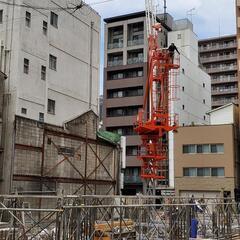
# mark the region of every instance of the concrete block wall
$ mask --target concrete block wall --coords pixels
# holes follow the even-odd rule
[[[118,175],[117,177],[119,156],[117,147],[97,138],[97,116],[91,112],[75,120],[68,124],[66,129],[56,126],[40,123],[36,121],[17,116],[15,123],[15,147],[12,192],[18,191],[19,192],[32,192],[39,191],[66,194],[98,194],[103,195],[116,193]],[[83,122],[87,122],[88,126],[89,137],[84,136],[84,130],[86,126]]]

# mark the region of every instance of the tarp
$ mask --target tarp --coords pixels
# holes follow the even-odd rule
[[[97,132],[97,136],[102,139],[115,145],[119,143],[121,138],[121,135],[107,131],[101,130]]]

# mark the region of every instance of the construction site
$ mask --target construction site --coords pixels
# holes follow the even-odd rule
[[[146,0],[141,3],[144,11],[105,18],[105,43],[101,44],[101,15],[93,8],[100,4],[114,4],[114,0],[102,1],[87,4],[83,1],[47,0],[43,3],[32,0],[7,1],[0,1],[0,184],[0,240],[172,240],[188,240],[199,239],[220,240],[240,239],[240,203],[239,118],[238,102],[231,102],[217,108],[211,108],[211,79],[199,61],[198,40],[193,28],[192,20],[194,8],[190,10],[191,19],[174,19],[167,11],[167,1]],[[100,75],[104,71],[103,98],[99,101]],[[240,2],[236,0],[237,20],[240,16]],[[215,80],[220,77],[220,73],[214,73]],[[230,43],[225,43],[225,49],[231,48]],[[104,64],[100,62],[101,57],[105,59]],[[104,54],[100,53],[104,47]]]

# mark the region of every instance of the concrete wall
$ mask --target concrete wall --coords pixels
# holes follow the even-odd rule
[[[119,152],[115,146],[96,138],[97,117],[93,112],[89,112],[84,115],[68,123],[65,129],[51,125],[43,124],[36,121],[20,117],[16,117],[16,133],[13,175],[12,192],[16,191],[23,192],[27,191],[32,192],[38,191],[69,194],[95,194],[99,195],[110,194],[115,194],[117,190],[118,176]],[[92,127],[88,126],[89,135],[86,138],[86,125],[83,123],[86,117],[95,120],[95,124],[92,124]]]
[[[14,18],[19,18],[21,21],[14,21],[13,32],[11,28],[12,7],[8,7],[4,4],[0,4],[0,8],[4,10],[4,16],[3,23],[0,27],[0,39],[3,43],[4,49],[12,49],[11,62],[10,57],[5,60],[6,72],[9,76],[8,80],[12,89],[16,90],[17,100],[14,108],[15,114],[37,120],[39,119],[39,112],[44,113],[46,122],[53,124],[61,125],[66,120],[74,117],[89,109],[89,102],[91,94],[91,106],[97,113],[98,109],[98,93],[100,42],[100,16],[93,10],[85,6],[82,9],[75,12],[74,16],[64,10],[55,12],[58,16],[58,28],[53,27],[50,23],[50,11],[44,10],[36,10],[29,8],[27,11],[31,13],[31,27],[25,27],[25,8],[14,8]],[[64,0],[41,2],[37,3],[33,0],[22,0],[25,4],[50,8],[66,7]],[[47,99],[49,98],[56,101],[56,108],[55,115],[47,114]],[[49,69],[49,53],[57,57],[57,71]],[[29,74],[23,73],[23,62],[24,58],[28,58],[30,63],[29,70]],[[46,81],[41,80],[41,65],[47,66],[47,74]],[[48,22],[48,27],[47,36],[42,33],[42,25],[43,21]],[[27,113],[25,116],[20,112],[22,107],[27,109]],[[92,72],[92,82],[90,85],[90,72]],[[92,64],[90,58],[91,47],[92,49]],[[93,26],[91,29],[91,22],[93,22]],[[93,40],[91,45],[91,34]]]
[[[232,103],[226,106],[224,106],[210,112],[209,111],[210,119],[210,124],[214,125],[221,124],[233,124],[238,122],[238,106]]]
[[[179,128],[178,132],[174,134],[175,143],[174,143],[175,165],[175,187],[177,195],[181,195],[181,192],[187,191],[191,192],[217,192],[219,193],[223,191],[231,191],[233,197],[234,189],[236,185],[236,169],[235,140],[235,134],[233,125],[221,125],[186,127]],[[183,177],[183,167],[224,167],[225,171],[225,177]],[[219,143],[224,144],[224,153],[214,154],[183,154],[183,145],[188,144],[217,144]]]

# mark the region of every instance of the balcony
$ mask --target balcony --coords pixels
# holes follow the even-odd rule
[[[145,38],[141,37],[140,38],[132,40],[128,40],[128,46],[130,46],[143,45],[144,43],[144,39]]]
[[[112,61],[108,61],[108,66],[111,67],[115,66],[119,66],[123,65],[123,60],[116,60]]]
[[[238,92],[238,88],[221,88],[213,90],[212,91],[212,95],[217,95],[232,94],[237,94]]]
[[[127,63],[130,64],[136,64],[143,63],[144,60],[143,57],[135,57],[131,58],[128,58]]]
[[[218,61],[232,60],[237,59],[237,54],[229,54],[231,55],[217,56],[213,57],[201,58],[201,63],[217,62]]]
[[[109,43],[108,45],[108,49],[114,49],[123,48],[123,42],[121,41],[119,42],[113,43]]]
[[[238,81],[237,77],[221,77],[223,78],[213,79],[212,79],[211,83],[214,84],[219,84],[226,83],[237,82]]]
[[[208,73],[209,74],[220,72],[231,71],[237,71],[237,65],[233,65],[235,66],[228,66],[218,67],[208,68],[204,68],[204,71]]]
[[[124,178],[124,183],[127,184],[142,184],[142,180],[140,176],[133,176],[125,175]]]
[[[203,46],[199,47],[200,52],[205,52],[217,50],[222,50],[232,48],[237,48],[237,44],[235,41],[234,43],[224,44],[218,44],[210,46],[204,47]]]
[[[218,100],[216,101],[212,100],[212,107],[217,107],[225,105],[234,102],[232,103],[237,103],[238,100],[237,99],[233,99],[229,98],[229,99]]]

